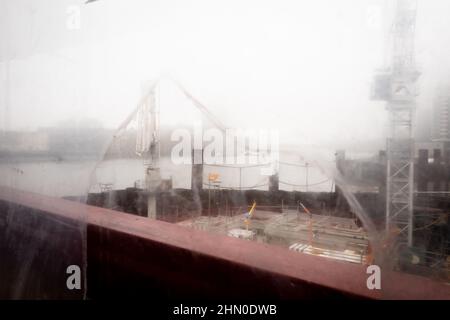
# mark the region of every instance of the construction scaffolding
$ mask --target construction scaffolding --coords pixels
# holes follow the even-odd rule
[[[354,219],[307,213],[302,210],[286,209],[281,212],[256,210],[249,220],[244,213],[233,216],[216,216],[212,217],[200,216],[177,223],[183,226],[238,238],[282,246],[290,250],[354,263],[365,263],[369,261],[370,249],[368,236],[365,230],[356,223]]]

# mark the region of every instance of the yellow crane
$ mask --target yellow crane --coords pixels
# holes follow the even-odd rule
[[[256,206],[256,201],[254,201],[252,206],[248,212],[246,213],[245,214],[245,219],[246,229],[248,230],[249,228],[250,220],[252,216]]]
[[[312,214],[300,201],[299,203],[304,210],[309,216],[309,245],[312,246],[313,236],[312,216]]]

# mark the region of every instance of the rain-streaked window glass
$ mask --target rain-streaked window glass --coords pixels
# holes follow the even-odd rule
[[[95,269],[102,263],[116,272],[127,260],[117,229],[136,238],[156,236],[151,227],[154,220],[163,221],[161,243],[177,243],[177,233],[213,239],[209,245],[220,250],[231,237],[244,247],[255,242],[253,254],[282,248],[287,257],[311,257],[362,272],[367,297],[378,290],[381,298],[397,298],[396,284],[385,287],[369,279],[372,270],[406,276],[444,286],[450,283],[450,29],[448,0],[228,1],[2,0],[0,4],[0,299],[83,299],[98,298],[98,288],[113,278]],[[129,264],[135,278],[146,267]],[[402,282],[405,297],[416,290]],[[440,297],[449,298],[450,292],[443,290]],[[101,255],[103,249],[118,256]],[[286,267],[280,260],[279,271]]]

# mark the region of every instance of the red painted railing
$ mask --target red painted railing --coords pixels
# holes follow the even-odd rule
[[[284,248],[193,230],[172,224],[70,201],[12,189],[0,186],[0,235],[5,244],[0,249],[3,258],[7,263],[0,271],[11,275],[9,283],[0,284],[0,297],[67,298],[141,297],[147,294],[171,298],[277,298],[281,299],[314,298],[436,299],[450,299],[450,286],[425,278],[382,270],[382,290],[368,290],[366,283],[367,277],[366,266],[336,261],[289,251]],[[70,263],[81,264],[85,280],[82,293],[68,292],[64,286],[65,266]],[[34,265],[32,278],[28,277],[18,291],[17,284],[25,264]],[[25,261],[18,256],[17,250],[27,250],[30,239],[29,247],[38,242],[39,246],[38,252],[32,250],[32,257]]]

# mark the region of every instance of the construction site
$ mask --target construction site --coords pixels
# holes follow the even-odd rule
[[[260,157],[262,152],[269,161],[261,164],[224,165],[207,163],[205,150],[208,144],[203,142],[191,145],[187,157],[190,174],[190,190],[173,187],[173,180],[161,178],[161,153],[174,148],[174,143],[163,137],[159,126],[158,81],[153,82],[137,107],[119,128],[105,156],[119,147],[121,135],[133,121],[138,125],[131,135],[136,141],[136,153],[144,159],[145,178],[125,190],[107,190],[89,193],[87,203],[174,223],[187,227],[237,238],[280,246],[292,251],[360,264],[387,263],[394,269],[432,277],[448,282],[450,277],[448,201],[433,202],[428,199],[426,204],[415,177],[423,176],[426,169],[420,163],[414,142],[413,128],[416,108],[417,82],[420,74],[415,65],[414,41],[415,37],[416,1],[398,0],[395,8],[390,36],[390,65],[375,72],[370,99],[384,101],[389,115],[387,146],[381,157],[362,168],[362,161],[347,161],[344,151],[337,151],[333,176],[321,173],[325,181],[308,182],[308,170],[320,167],[317,163],[289,163],[280,159],[279,150],[251,146],[250,137],[244,137],[242,155]],[[174,80],[176,86],[201,114],[203,130],[214,128],[223,133],[229,128],[182,85]],[[279,174],[283,165],[294,166],[293,170],[305,172],[306,182],[301,185],[290,184],[292,192],[279,189],[288,185],[287,177]],[[242,186],[242,171],[256,167],[270,167],[272,173],[259,176],[259,182],[252,186]],[[217,172],[218,168],[227,168],[239,173],[239,185],[224,185],[221,180],[227,177]],[[313,187],[328,181],[329,191],[317,192]],[[438,158],[433,165],[444,165],[447,171],[450,163],[445,164]],[[442,191],[426,191],[428,195],[442,195]]]
[[[114,129],[101,131],[108,141],[99,148],[101,138],[92,147],[82,139],[64,149],[75,156],[77,145],[100,155],[85,177],[75,168],[70,178],[54,177],[55,186],[43,188],[38,174],[33,182],[26,181],[29,167],[8,163],[10,185],[0,186],[0,251],[6,262],[0,270],[14,280],[0,286],[0,298],[37,298],[44,289],[46,298],[102,299],[118,293],[126,297],[142,296],[149,292],[166,297],[210,297],[303,298],[450,299],[450,101],[447,89],[442,89],[436,103],[439,107],[432,139],[417,141],[416,126],[421,120],[417,113],[422,72],[418,66],[416,44],[420,0],[397,0],[379,12],[385,33],[383,37],[383,65],[372,71],[367,100],[384,106],[386,135],[380,148],[363,137],[358,140],[369,152],[353,157],[352,152],[333,145],[322,148],[301,135],[291,137],[294,142],[282,140],[283,122],[275,129],[259,128],[260,123],[242,113],[231,115],[249,126],[242,130],[228,122],[205,103],[200,93],[192,94],[186,83],[166,74],[141,82],[141,93],[138,101]],[[3,151],[6,161],[15,160],[14,147],[21,157],[55,157],[57,165],[66,160],[57,152],[74,131],[66,131],[60,138],[56,129],[46,129],[31,143],[24,141],[33,134],[9,133],[4,141],[10,141]],[[78,260],[84,277],[81,292],[61,290],[56,286],[67,274],[59,271]],[[328,124],[316,123],[300,112],[292,117],[295,126],[317,130],[347,127],[339,122],[339,112],[326,114]],[[371,288],[366,280],[369,266],[383,269],[383,288]],[[164,98],[171,95],[180,97],[176,112],[165,110]],[[254,109],[277,120],[278,105],[273,101],[269,109]],[[70,194],[66,192],[77,179],[89,182]],[[216,103],[224,109],[227,102],[217,98]],[[34,186],[32,191],[21,187],[27,183]],[[325,138],[332,142],[340,132]],[[43,194],[58,191],[58,197]],[[17,266],[23,258],[26,262],[23,268]],[[41,269],[45,270],[43,280],[38,276]],[[86,6],[94,4],[99,1],[87,1]],[[47,267],[57,257],[61,259]]]
[[[358,227],[353,219],[321,215],[314,215],[291,209],[287,209],[281,213],[266,211],[260,211],[253,213],[254,209],[250,209],[249,214],[245,217],[238,215],[233,217],[219,216],[210,218],[203,216],[183,221],[177,224],[200,230],[212,232],[246,240],[250,240],[287,247],[293,251],[355,263],[366,263],[369,256],[368,248],[369,240],[362,227]]]

